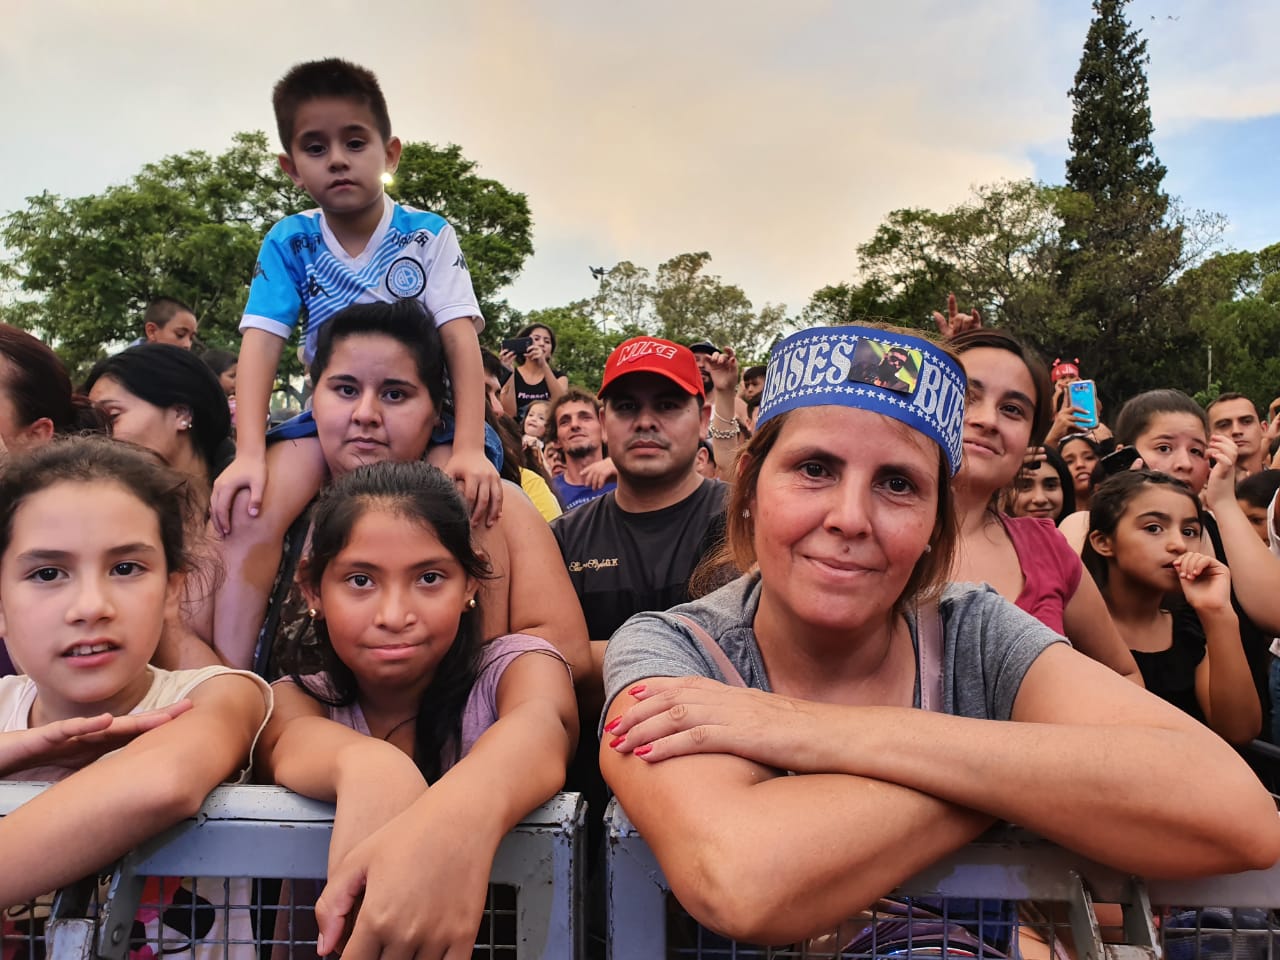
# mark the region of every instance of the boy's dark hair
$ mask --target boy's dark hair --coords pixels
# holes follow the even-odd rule
[[[151,301],[144,310],[143,319],[144,331],[147,324],[154,323],[157,328],[163,328],[179,313],[190,313],[194,317],[194,311],[182,301],[166,296],[162,296]]]
[[[215,476],[234,454],[230,439],[231,419],[226,396],[217,377],[207,365],[189,351],[170,344],[148,342],[137,345],[94,364],[83,389],[87,394],[99,379],[106,377],[116,381],[141,400],[160,408],[187,407],[191,414],[191,436],[195,450],[204,462],[211,476]]]
[[[402,299],[391,303],[377,302],[351,305],[341,310],[322,326],[319,332],[310,369],[311,382],[318,388],[321,376],[331,360],[335,344],[348,337],[358,335],[384,335],[402,343],[414,358],[419,378],[426,388],[437,413],[447,411],[449,394],[446,382],[444,350],[439,332],[424,307],[416,300]]]
[[[1191,501],[1202,524],[1204,515],[1199,499],[1188,484],[1165,473],[1144,469],[1123,471],[1108,478],[1097,486],[1092,495],[1089,514],[1089,533],[1100,532],[1108,536],[1113,535],[1131,500],[1148,486],[1166,486],[1184,495]],[[1108,576],[1108,561],[1094,550],[1090,537],[1086,537],[1082,555],[1083,564],[1100,587],[1106,587]]]
[[[1153,418],[1163,413],[1185,413],[1198,418],[1208,434],[1208,420],[1206,412],[1189,396],[1180,390],[1168,388],[1147,391],[1129,399],[1122,407],[1116,419],[1114,432],[1117,443],[1123,445],[1133,445],[1138,437],[1145,432]]]
[[[42,418],[49,418],[55,434],[68,434],[84,431],[109,432],[108,418],[82,394],[75,394],[68,371],[52,349],[29,333],[0,322],[0,355],[8,359],[5,376],[0,377],[0,390],[7,393],[19,426],[25,427]]]
[[[557,440],[556,421],[560,408],[569,403],[583,403],[593,408],[598,417],[601,411],[601,403],[597,397],[579,387],[571,386],[567,391],[554,399],[551,403],[547,414],[546,439],[553,442]]]
[[[149,450],[102,436],[77,436],[56,440],[30,452],[9,457],[0,469],[0,556],[8,549],[12,536],[14,517],[27,498],[61,482],[90,484],[96,487],[106,483],[114,483],[127,490],[156,515],[167,572],[185,572],[190,564],[186,543],[186,519],[195,513],[195,498],[192,486],[185,478],[166,466]]]
[[[1037,446],[1041,445],[1052,423],[1054,412],[1052,408],[1052,389],[1047,368],[1044,363],[1032,349],[1014,336],[1002,330],[994,328],[978,328],[958,335],[949,341],[950,348],[963,359],[963,352],[979,348],[990,348],[1004,350],[1017,356],[1023,363],[1031,378],[1034,390],[1035,409],[1032,416],[1031,445]]]
[[[385,100],[375,74],[364,68],[337,57],[296,64],[280,79],[274,88],[272,101],[280,140],[286,153],[291,152],[297,112],[304,103],[321,98],[341,98],[356,101],[370,110],[376,127],[385,144],[391,137],[391,126]]]
[[[1280,487],[1280,470],[1272,469],[1265,469],[1248,477],[1237,485],[1235,492],[1236,500],[1242,500],[1256,508],[1267,509]]]
[[[1211,412],[1215,406],[1221,403],[1234,400],[1245,400],[1249,402],[1254,411],[1255,416],[1262,420],[1255,404],[1248,397],[1241,393],[1233,391],[1229,391],[1220,394],[1206,405],[1206,415],[1211,417]]]
[[[752,379],[764,377],[767,369],[765,365],[754,365],[746,368],[743,372],[742,377],[744,381]]]
[[[480,581],[490,576],[490,567],[473,545],[469,515],[453,481],[440,470],[421,461],[387,462],[361,466],[334,481],[322,494],[314,510],[311,550],[298,575],[318,591],[326,567],[349,542],[355,523],[370,510],[387,510],[402,518],[407,525],[430,531],[457,561],[468,576]],[[462,611],[455,640],[441,660],[429,686],[423,691],[415,724],[414,761],[429,783],[438,779],[450,750],[455,761],[460,750],[462,713],[476,677],[481,649],[481,613],[479,607]],[[323,618],[314,621],[322,667],[328,679],[327,686],[301,674],[295,666],[292,672],[293,681],[320,702],[338,707],[355,703],[357,688],[355,675],[334,653]]]

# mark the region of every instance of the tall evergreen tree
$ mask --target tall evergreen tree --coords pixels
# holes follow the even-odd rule
[[[1080,201],[1064,207],[1062,234],[1061,295],[1072,335],[1060,345],[1061,354],[1079,356],[1113,404],[1142,389],[1185,381],[1196,362],[1197,341],[1173,291],[1173,280],[1195,254],[1184,242],[1183,221],[1171,210],[1170,199],[1161,189],[1165,171],[1151,144],[1153,127],[1148,99],[1146,43],[1123,15],[1127,0],[1093,0],[1094,15],[1070,96],[1074,109],[1066,180]]]
[[[1094,0],[1094,14],[1070,96],[1074,110],[1066,173],[1068,186],[1093,198],[1097,202],[1122,199],[1134,194],[1158,196],[1166,170],[1156,156],[1150,138],[1153,131],[1148,95],[1146,41],[1129,25],[1122,11],[1127,0]]]

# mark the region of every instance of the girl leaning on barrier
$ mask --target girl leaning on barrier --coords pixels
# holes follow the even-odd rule
[[[729,937],[784,944],[830,929],[931,862],[970,841],[997,820],[1010,820],[1106,864],[1146,876],[1204,874],[1270,866],[1280,855],[1280,821],[1270,797],[1231,749],[1203,726],[1071,647],[986,585],[942,585],[957,539],[949,480],[959,468],[966,378],[953,354],[905,332],[848,326],[808,330],[784,340],[773,351],[756,433],[741,459],[729,514],[727,551],[744,575],[692,604],[633,617],[612,637],[605,663],[606,709],[600,766],[622,805],[654,851],[677,897],[697,920]],[[890,386],[858,378],[889,347],[905,348],[911,361]]]

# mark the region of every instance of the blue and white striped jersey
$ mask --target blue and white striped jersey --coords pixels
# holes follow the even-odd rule
[[[302,321],[305,363],[311,363],[319,329],[333,314],[352,304],[414,298],[424,304],[438,326],[457,318],[474,317],[478,332],[484,326],[467,267],[452,226],[440,216],[399,205],[385,196],[385,213],[360,256],[351,257],[342,248],[319,209],[289,216],[271,228],[260,250],[240,330],[261,329],[287,340]]]

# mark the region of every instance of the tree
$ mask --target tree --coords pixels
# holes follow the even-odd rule
[[[1264,415],[1269,403],[1280,394],[1280,357],[1275,349],[1280,340],[1280,242],[1255,253],[1236,252],[1217,255],[1181,278],[1178,286],[1192,289],[1188,295],[1198,301],[1212,304],[1197,311],[1191,318],[1192,329],[1202,340],[1202,347],[1195,355],[1205,373],[1202,383],[1211,379],[1223,389],[1246,394]],[[1208,350],[1213,358],[1210,369]]]
[[[457,232],[481,309],[495,331],[501,328],[509,307],[496,296],[516,279],[526,259],[533,253],[531,212],[525,194],[511,191],[497,181],[478,176],[475,163],[462,156],[461,148],[454,143],[442,148],[423,142],[405,142],[399,166],[387,192],[402,204],[437,213],[449,221]]]
[[[600,288],[594,300],[594,307],[604,328],[614,324],[621,328],[631,328],[650,331],[654,327],[653,309],[654,289],[652,285],[650,271],[629,261],[621,261],[607,271],[601,279]]]
[[[785,322],[782,308],[768,306],[758,314],[741,288],[704,272],[712,256],[705,252],[679,254],[658,267],[653,290],[653,313],[657,323],[656,333],[664,338],[683,343],[706,339],[718,345],[730,345],[744,357],[760,356]]]
[[[544,324],[555,332],[557,345],[554,360],[554,368],[567,376],[570,384],[595,392],[599,388],[607,358],[614,348],[625,339],[645,333],[644,328],[628,325],[609,331],[599,329],[596,320],[598,313],[592,300],[580,300],[563,307],[530,311],[519,318],[521,326],[536,323]]]
[[[67,199],[47,192],[29,199],[27,208],[0,218],[0,242],[11,254],[0,266],[0,277],[17,295],[2,317],[39,333],[54,344],[73,366],[82,367],[111,347],[139,334],[139,316],[148,301],[163,294],[190,302],[201,322],[200,339],[212,345],[234,348],[239,339],[237,329],[259,245],[268,228],[284,216],[315,205],[282,174],[264,133],[240,133],[225,152],[215,156],[199,150],[172,156],[143,167],[130,181],[95,195]],[[440,148],[425,143],[406,143],[395,189],[396,198],[415,207],[438,210],[454,221],[483,309],[503,310],[494,297],[515,276],[532,249],[530,213],[524,196],[478,176],[456,146]],[[285,352],[284,374],[300,372],[292,350]]]
[[[1146,44],[1123,16],[1126,0],[1094,0],[1094,14],[1072,90],[1073,116],[1069,158],[1066,165],[1067,184],[1081,199],[1063,217],[1059,288],[1072,326],[1060,348],[1082,360],[1114,400],[1150,386],[1184,383],[1194,375],[1195,336],[1188,323],[1187,305],[1173,292],[1178,274],[1194,264],[1215,237],[1215,221],[1202,215],[1188,219],[1177,215],[1162,187],[1165,169],[1154,153],[1146,71]]]
[[[988,318],[1038,342],[1051,337],[1057,320],[1052,282],[1060,247],[1061,207],[1070,200],[1063,190],[1027,180],[1005,182],[976,188],[970,200],[942,213],[918,208],[892,211],[870,240],[857,248],[863,283],[848,289],[848,306],[853,318],[882,318],[902,325],[933,328],[932,311],[940,308],[951,291],[967,306],[978,306]],[[810,311],[818,311],[836,291],[826,287],[822,300],[810,303]]]
[[[50,339],[74,367],[96,360],[106,345],[128,340],[140,333],[139,316],[148,301],[163,294],[189,302],[202,321],[201,340],[223,347],[232,344],[261,237],[272,222],[305,206],[306,199],[280,172],[263,134],[238,134],[229,149],[216,157],[199,150],[147,164],[128,184],[114,186],[97,195],[66,199],[47,192],[28,199],[28,207],[0,220],[0,239],[13,256],[0,270],[25,296],[6,316]]]

